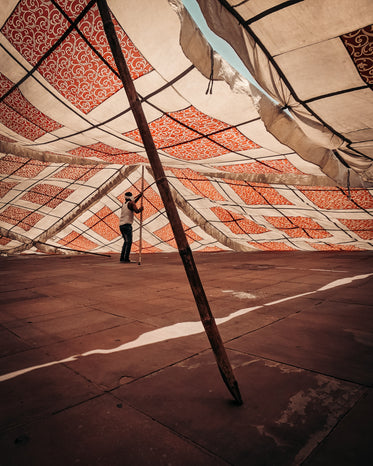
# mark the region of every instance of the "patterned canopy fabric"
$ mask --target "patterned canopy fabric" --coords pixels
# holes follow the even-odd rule
[[[373,10],[371,0],[238,1],[198,0],[209,27],[232,45],[258,85],[246,80],[212,49],[179,0],[109,0],[108,4],[122,49],[181,218],[190,247],[195,251],[262,250],[351,251],[373,249],[373,146],[372,142],[373,102]],[[107,41],[97,4],[92,0],[6,0],[0,11],[0,247],[3,254],[26,252],[74,252],[105,253],[120,252],[119,213],[126,190],[138,194],[144,184],[142,253],[175,251],[177,247],[149,162]],[[134,252],[139,251],[139,218],[134,223]]]

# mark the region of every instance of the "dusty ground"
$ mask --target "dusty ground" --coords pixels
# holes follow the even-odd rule
[[[198,312],[178,254],[143,255],[142,264],[120,264],[117,256],[22,256],[1,258],[0,313],[0,462],[1,466],[138,465],[290,465],[295,464],[353,466],[373,464],[372,434],[373,330],[373,253],[195,253],[196,263],[213,313],[216,319],[244,401],[242,406],[236,405],[221,378],[206,336],[200,324]]]

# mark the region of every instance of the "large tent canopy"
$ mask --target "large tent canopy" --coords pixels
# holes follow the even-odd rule
[[[119,39],[192,250],[198,251],[303,250],[373,250],[373,129],[373,27],[373,8],[371,0],[245,0],[197,0],[210,29],[231,44],[253,78],[251,82],[242,77],[209,45],[180,0],[109,0],[108,3]],[[93,253],[120,252],[122,241],[118,226],[119,211],[126,191],[140,192],[144,176],[143,252],[174,252],[176,243],[105,34],[96,1],[85,0],[2,0],[0,12],[0,241],[2,253],[83,251]],[[136,222],[134,252],[138,247],[138,226]]]

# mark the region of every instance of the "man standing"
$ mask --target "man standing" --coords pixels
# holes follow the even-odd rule
[[[125,192],[125,201],[122,206],[119,224],[119,227],[124,240],[124,241],[120,257],[120,262],[129,263],[131,262],[129,258],[132,244],[132,226],[134,215],[134,213],[140,213],[143,209],[143,207],[137,208],[136,203],[141,197],[143,193],[141,193],[134,199],[131,192]]]

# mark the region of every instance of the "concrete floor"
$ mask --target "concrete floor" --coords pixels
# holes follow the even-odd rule
[[[117,256],[21,256],[0,258],[1,275],[0,294],[0,466],[139,465],[324,465],[353,466],[373,464],[372,428],[373,336],[373,253],[296,252],[273,253],[211,253],[194,255],[215,320],[230,316],[219,328],[244,401],[242,406],[236,405],[221,378],[206,336],[202,329],[194,300],[178,254],[143,255],[142,264],[120,264]]]

